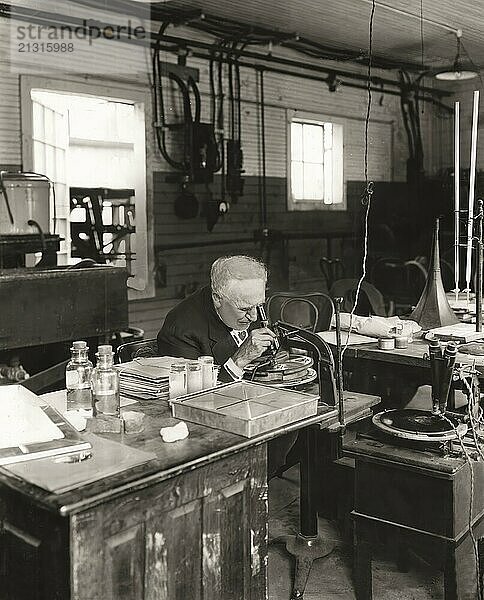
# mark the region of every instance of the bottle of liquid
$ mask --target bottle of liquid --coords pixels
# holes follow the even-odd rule
[[[88,347],[86,341],[74,341],[71,349],[71,358],[66,367],[67,410],[79,410],[92,411],[92,403],[91,380],[93,365],[88,356]]]
[[[201,391],[203,387],[202,378],[202,371],[201,364],[197,361],[191,361],[187,362],[187,392],[188,394],[196,392]]]
[[[111,345],[100,345],[96,354],[97,362],[96,366],[93,370],[92,375],[93,411],[93,416],[104,415],[119,417],[120,413],[119,382],[119,374],[113,363],[114,354]]]
[[[170,399],[174,399],[187,393],[187,367],[185,361],[176,361],[171,364],[169,375],[169,395]]]

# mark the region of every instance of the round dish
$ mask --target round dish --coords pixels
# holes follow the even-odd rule
[[[296,378],[290,381],[276,381],[258,380],[256,376],[253,381],[255,382],[274,387],[283,388],[291,388],[300,386],[309,383],[313,381],[317,378],[317,373],[313,368],[308,368],[304,375],[300,378]]]

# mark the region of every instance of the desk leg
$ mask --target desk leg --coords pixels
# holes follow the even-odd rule
[[[296,536],[289,536],[286,540],[286,550],[296,558],[295,574],[291,600],[295,600],[303,598],[306,585],[313,561],[329,554],[334,548],[333,544],[321,540],[318,536],[318,518],[316,506],[317,456],[317,439],[319,428],[309,426],[299,433],[303,440],[303,452],[300,465],[300,533]]]
[[[368,537],[369,533],[367,525],[363,523],[357,518],[355,522],[355,536],[354,559],[354,581],[357,600],[372,600],[372,583],[371,544]]]
[[[477,587],[477,579],[476,560],[473,543],[469,534],[458,546],[448,543],[446,553],[446,560],[444,576],[444,596],[445,600],[474,600],[479,598]]]

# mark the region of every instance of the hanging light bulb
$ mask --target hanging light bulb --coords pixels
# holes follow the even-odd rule
[[[457,52],[452,68],[441,71],[435,74],[436,79],[448,81],[460,81],[472,79],[479,76],[475,70],[467,69],[462,62],[460,54],[462,31],[461,29],[456,30]]]

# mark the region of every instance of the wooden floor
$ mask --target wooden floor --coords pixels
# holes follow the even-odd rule
[[[298,486],[298,467],[293,467],[284,477],[271,480],[269,487],[269,600],[290,600],[292,561],[282,545],[270,543],[277,537],[297,532],[299,513]],[[415,556],[411,557],[410,571],[406,573],[399,572],[392,558],[392,549],[382,544],[373,563],[374,600],[431,600],[443,599],[443,576]],[[355,600],[355,595],[351,572],[352,552],[350,541],[344,539],[335,524],[320,518],[319,523],[320,534],[336,543],[336,549],[327,557],[315,562],[312,569],[304,596],[305,600]]]

